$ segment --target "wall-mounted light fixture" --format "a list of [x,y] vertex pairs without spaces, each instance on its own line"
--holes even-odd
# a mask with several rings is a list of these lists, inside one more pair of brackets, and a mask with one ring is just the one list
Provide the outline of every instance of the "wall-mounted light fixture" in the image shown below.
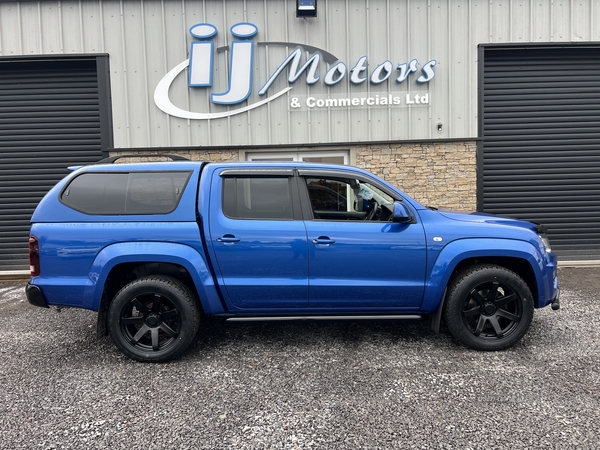
[[442,130],[443,125],[441,122],[437,124],[437,130],[441,132]]
[[317,17],[317,0],[296,0],[297,5],[296,14],[297,17]]

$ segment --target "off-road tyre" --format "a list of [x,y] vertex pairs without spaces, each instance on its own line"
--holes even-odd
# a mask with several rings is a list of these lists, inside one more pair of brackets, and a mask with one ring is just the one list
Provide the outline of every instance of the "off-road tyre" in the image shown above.
[[448,330],[454,338],[469,348],[485,351],[498,351],[512,347],[527,333],[533,317],[534,307],[531,291],[523,279],[515,273],[501,266],[493,265],[477,265],[469,268],[460,273],[451,281],[444,306],[443,315]]
[[153,275],[134,280],[121,289],[113,299],[109,308],[107,320],[109,334],[117,347],[126,355],[135,360],[142,362],[164,362],[172,359],[181,354],[193,341],[198,331],[200,322],[200,309],[197,300],[188,287],[179,280],[167,276]]

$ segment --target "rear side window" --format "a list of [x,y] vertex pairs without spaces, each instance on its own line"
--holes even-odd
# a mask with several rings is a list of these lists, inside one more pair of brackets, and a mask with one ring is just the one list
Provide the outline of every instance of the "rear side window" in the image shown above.
[[130,215],[167,214],[176,209],[191,173],[187,171],[173,171],[171,172],[145,172],[117,173],[113,172],[105,173],[84,173],[73,179],[63,191],[60,197],[61,202],[71,208],[89,215]]
[[291,220],[293,216],[291,203],[289,177],[246,177],[223,178],[223,211],[226,216],[237,219],[260,219],[283,220]]

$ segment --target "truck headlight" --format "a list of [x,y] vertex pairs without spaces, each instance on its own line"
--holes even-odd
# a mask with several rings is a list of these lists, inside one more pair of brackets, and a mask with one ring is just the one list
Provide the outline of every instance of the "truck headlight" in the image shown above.
[[544,233],[542,233],[538,234],[545,247],[547,252],[551,252],[551,246],[548,238],[546,234]]

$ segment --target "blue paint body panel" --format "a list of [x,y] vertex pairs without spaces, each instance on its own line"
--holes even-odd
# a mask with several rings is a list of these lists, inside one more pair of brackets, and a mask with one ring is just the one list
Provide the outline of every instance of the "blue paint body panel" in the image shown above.
[[[535,306],[540,308],[552,303],[558,294],[555,254],[547,251],[533,223],[480,214],[465,214],[428,209],[387,183],[362,170],[353,167],[301,163],[204,163],[186,162],[118,164],[83,167],[59,182],[41,201],[32,218],[31,236],[38,238],[41,273],[30,280],[30,284],[40,289],[47,304],[100,310],[106,285],[114,275],[139,266],[157,267],[161,264],[175,267],[196,292],[206,314],[232,316],[338,314],[431,314],[438,310],[453,272],[466,260],[517,260],[533,274]],[[174,170],[190,172],[190,177],[174,211],[165,214],[123,215],[84,214],[61,202],[61,195],[74,177],[91,172],[102,173]],[[307,170],[320,171],[328,177],[354,178],[378,186],[396,201],[404,203],[413,215],[411,223],[395,223],[390,221],[322,220],[312,216],[301,172]],[[252,177],[285,176],[289,181],[293,217],[285,219],[235,219],[223,213],[223,178],[227,171]]]

